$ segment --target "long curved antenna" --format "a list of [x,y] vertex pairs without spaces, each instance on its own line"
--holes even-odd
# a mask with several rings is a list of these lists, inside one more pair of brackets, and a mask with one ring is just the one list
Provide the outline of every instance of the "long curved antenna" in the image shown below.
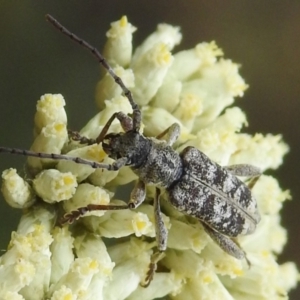
[[96,58],[101,65],[107,70],[110,75],[114,80],[121,88],[124,94],[127,98],[131,105],[133,110],[133,131],[139,131],[141,124],[141,113],[139,108],[137,104],[134,100],[131,92],[125,85],[120,77],[116,75],[116,74],[105,58],[101,54],[96,48],[92,46],[84,40],[80,38],[71,32],[65,27],[62,25],[54,18],[51,15],[47,14],[46,19],[57,29],[65,35],[80,45],[84,47],[90,51]]
[[111,170],[115,170],[115,168],[111,165],[107,164],[103,164],[96,162],[80,158],[81,157],[75,157],[59,154],[49,153],[33,152],[35,151],[26,150],[15,148],[4,147],[0,147],[0,153],[5,153],[21,155],[35,157],[45,159],[63,160],[67,160],[72,161],[79,164],[89,165],[93,168],[101,168]]

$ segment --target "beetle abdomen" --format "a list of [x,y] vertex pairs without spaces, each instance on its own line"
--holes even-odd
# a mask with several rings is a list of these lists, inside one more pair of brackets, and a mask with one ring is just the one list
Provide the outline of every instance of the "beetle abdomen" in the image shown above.
[[225,235],[233,237],[253,233],[260,218],[257,208],[256,202],[247,186],[235,176],[231,174],[224,168],[213,162],[205,155],[197,149],[193,147],[186,147],[181,154],[183,165],[183,175],[177,183],[168,190],[169,198],[170,202],[179,210],[187,214],[195,217],[206,223],[212,228]]

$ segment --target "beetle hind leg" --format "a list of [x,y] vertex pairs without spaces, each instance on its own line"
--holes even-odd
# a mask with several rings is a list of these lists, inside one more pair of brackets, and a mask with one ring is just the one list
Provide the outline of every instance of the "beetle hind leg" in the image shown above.
[[214,230],[207,225],[205,223],[201,222],[203,226],[206,233],[211,237],[213,241],[217,243],[223,251],[232,256],[240,260],[245,259],[249,267],[251,265],[249,260],[247,259],[246,254],[239,244],[231,238],[220,233]]
[[257,177],[252,177],[247,183],[248,188],[251,190],[254,186],[260,177],[261,176],[255,176]]
[[230,173],[235,176],[246,176],[250,177],[250,180],[247,180],[247,185],[250,190],[252,189],[260,177],[262,173],[260,169],[260,168],[247,164],[237,164],[235,165],[225,166],[224,168]]
[[262,172],[261,172],[260,168],[257,167],[252,165],[246,164],[235,164],[237,165],[224,166],[224,167],[227,171],[233,175],[238,176],[256,177],[260,176]]

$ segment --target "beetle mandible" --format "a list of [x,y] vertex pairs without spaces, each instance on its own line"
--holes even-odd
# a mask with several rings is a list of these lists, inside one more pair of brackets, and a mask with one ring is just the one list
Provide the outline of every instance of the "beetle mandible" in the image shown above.
[[[234,239],[240,235],[247,235],[253,233],[260,219],[256,202],[251,193],[251,189],[261,173],[259,169],[251,165],[244,164],[222,167],[209,159],[204,153],[193,147],[186,147],[180,154],[171,147],[180,135],[180,127],[176,122],[156,137],[146,137],[139,133],[142,118],[140,108],[135,102],[131,92],[117,75],[97,49],[69,31],[50,15],[45,15],[48,21],[64,34],[90,51],[120,87],[127,98],[133,110],[132,117],[118,111],[112,115],[96,139],[89,139],[71,131],[71,137],[79,142],[88,144],[101,143],[104,150],[108,156],[115,160],[112,164],[104,164],[90,161],[77,157],[56,154],[42,153],[12,148],[0,147],[0,152],[6,152],[36,157],[69,160],[82,164],[87,164],[95,168],[102,168],[110,170],[117,170],[124,166],[130,166],[139,178],[131,193],[129,202],[125,205],[90,205],[83,207],[64,215],[63,222],[71,223],[89,211],[100,210],[134,209],[144,201],[146,196],[146,185],[153,185],[156,189],[154,200],[154,210],[157,246],[157,251],[152,255],[151,262],[144,284],[146,287],[151,281],[155,271],[157,262],[161,259],[167,246],[167,237],[168,233],[163,221],[160,209],[160,195],[162,190],[166,193],[168,201],[178,210],[199,220],[207,233],[226,253],[238,259],[246,258],[245,253]],[[115,119],[119,120],[124,132],[107,134],[109,127]],[[235,176],[247,176],[253,178],[247,185]]]

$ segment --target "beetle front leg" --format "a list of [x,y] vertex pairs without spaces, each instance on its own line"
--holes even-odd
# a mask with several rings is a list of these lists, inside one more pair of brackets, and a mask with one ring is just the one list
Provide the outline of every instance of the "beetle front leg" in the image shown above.
[[69,137],[75,141],[78,141],[80,144],[84,144],[91,145],[96,143],[96,141],[95,139],[91,139],[81,135],[80,134],[78,131],[74,131],[69,129],[68,132]]
[[102,130],[96,139],[96,143],[98,143],[98,144],[103,141],[104,138],[107,133],[109,128],[116,117],[118,119],[124,131],[127,132],[133,129],[133,123],[132,118],[122,112],[117,112],[113,114],[104,126]]
[[178,138],[180,134],[180,128],[179,124],[175,123],[173,124],[161,133],[155,137],[158,139],[160,139],[165,136],[166,136],[166,141],[169,146],[171,146],[175,143]]
[[205,231],[212,239],[215,242],[220,246],[220,248],[228,254],[240,260],[245,258],[247,262],[247,263],[249,267],[251,265],[249,261],[246,256],[246,254],[238,244],[238,243],[231,238],[220,233],[214,230],[207,225],[203,222],[200,223],[203,225]]
[[116,117],[118,119],[124,131],[127,132],[133,129],[133,123],[132,118],[122,112],[115,112],[109,119],[96,139],[91,139],[80,135],[80,133],[76,131],[68,130],[68,132],[72,139],[78,141],[82,144],[86,144],[90,145],[95,143],[100,144],[103,140],[108,131],[108,130],[112,123]]
[[145,280],[141,285],[141,286],[145,287],[149,286],[149,285],[153,278],[155,272],[157,268],[157,264],[165,255],[164,251],[166,250],[167,246],[167,242],[168,232],[165,226],[162,216],[160,208],[160,191],[157,187],[156,190],[156,194],[154,198],[154,209],[155,229],[156,233],[157,249],[151,256],[151,260],[147,274]]

